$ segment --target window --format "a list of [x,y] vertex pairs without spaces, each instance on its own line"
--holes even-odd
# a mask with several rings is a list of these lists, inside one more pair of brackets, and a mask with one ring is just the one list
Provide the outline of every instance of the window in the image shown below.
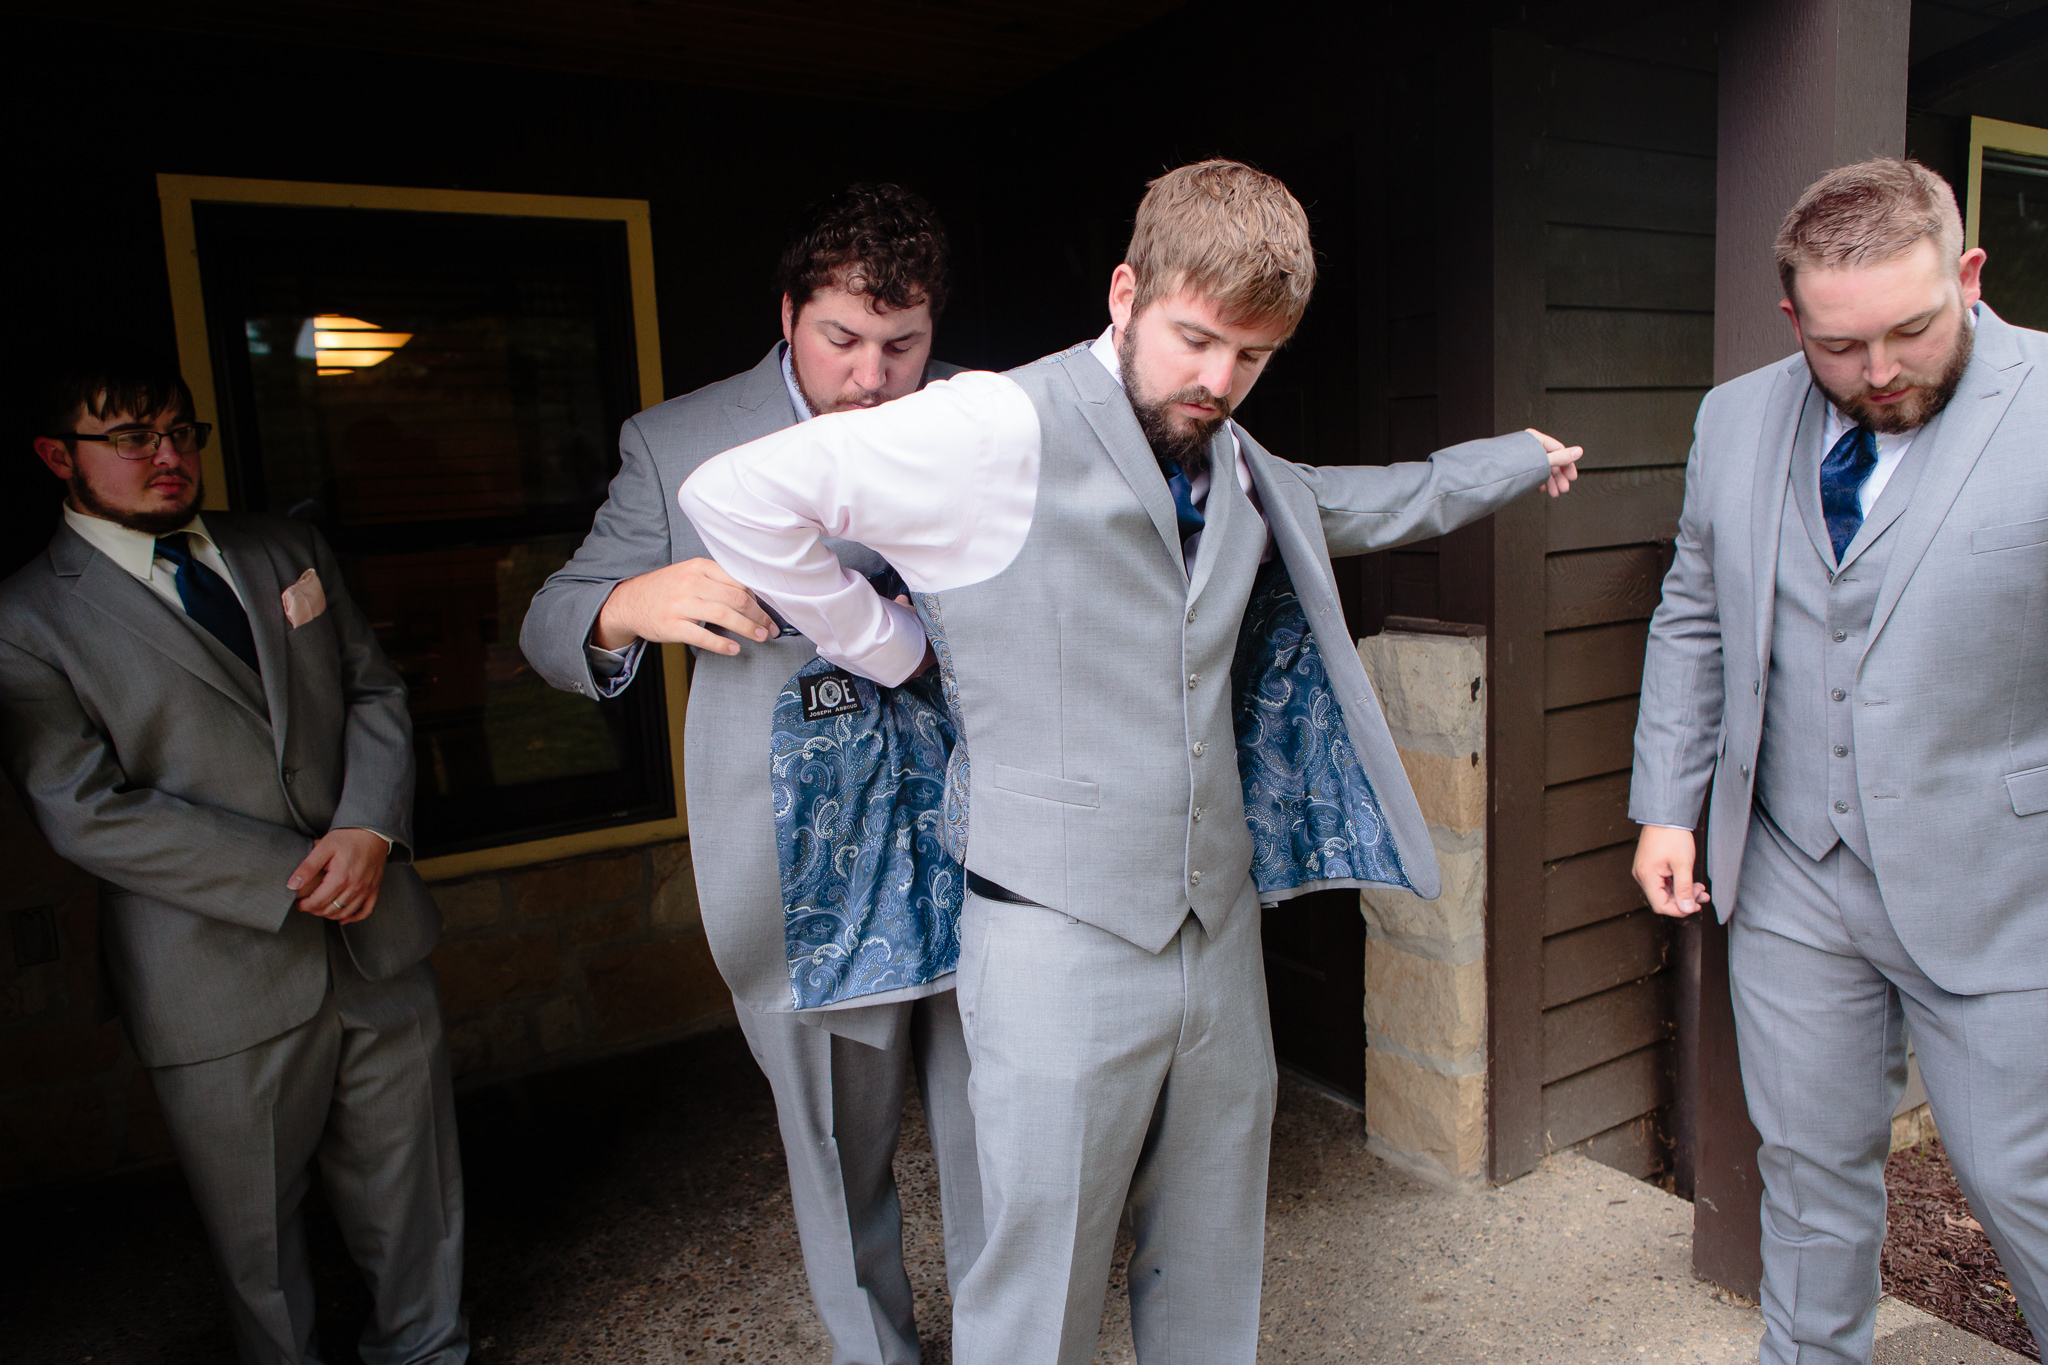
[[1967,245],[1985,247],[1988,257],[1984,275],[1985,299],[2004,320],[2028,328],[2048,329],[2048,130],[1978,117],[1972,120],[1966,229]]
[[658,398],[644,203],[162,177],[167,233],[175,282],[184,369],[222,430],[218,465],[208,469],[208,505],[267,511],[317,524],[335,550],[349,586],[408,685],[419,771],[414,824],[419,853],[444,875],[679,833],[680,658],[648,659],[656,670],[614,701],[597,702],[548,687],[519,653],[518,633],[534,591],[580,544],[617,465],[615,434],[624,418]]

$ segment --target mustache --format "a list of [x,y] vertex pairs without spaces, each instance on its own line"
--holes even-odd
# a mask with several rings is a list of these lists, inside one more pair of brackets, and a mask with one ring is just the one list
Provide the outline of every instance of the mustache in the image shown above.
[[1176,390],[1160,401],[1160,406],[1175,404],[1187,404],[1211,407],[1217,411],[1217,418],[1208,420],[1221,420],[1231,418],[1234,410],[1227,396],[1219,396],[1200,385],[1189,385]]

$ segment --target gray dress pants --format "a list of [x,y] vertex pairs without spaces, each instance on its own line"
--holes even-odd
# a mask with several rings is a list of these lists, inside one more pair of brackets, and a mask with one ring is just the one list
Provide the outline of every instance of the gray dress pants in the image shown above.
[[330,990],[317,1015],[282,1035],[219,1059],[149,1070],[225,1287],[238,1356],[249,1365],[317,1363],[312,1285],[302,1206],[317,1171],[346,1244],[371,1293],[373,1308],[358,1348],[365,1365],[461,1362],[468,1358],[468,1330],[461,1309],[464,1202],[451,1084],[435,978],[425,962],[383,982],[366,981],[331,927],[328,933]]
[[[1883,1174],[1892,1117],[1905,1083],[1906,1029],[1910,1030],[1937,1125],[1970,1206],[1992,1241],[2029,1325],[2048,1321],[2048,988],[1962,997],[1945,992],[1920,972],[1891,927],[1873,872],[1840,843],[1820,862],[1809,859],[1761,815],[1754,817],[1744,864],[1741,901],[1730,923],[1730,975],[1745,1093],[1761,1138],[1764,1365],[1863,1365],[1871,1356],[1886,1208]],[[1956,867],[1956,895],[1969,895],[1969,868]]]
[[907,1084],[915,1072],[938,1168],[949,1286],[955,1291],[983,1248],[982,1188],[977,1174],[974,1119],[968,1105],[968,1060],[955,993],[949,991],[884,1008],[900,1014],[890,1047],[875,1047],[840,1036],[789,1013],[756,1012],[735,1001],[742,1030],[774,1093],[791,1183],[794,1214],[813,1301],[833,1342],[833,1365],[915,1365],[920,1347],[903,1253],[901,1213],[893,1168]]
[[1127,1207],[1137,1245],[1127,1272],[1138,1361],[1191,1365],[1247,1365],[1256,1357],[1270,1136],[1277,1088],[1256,900],[1247,879],[1244,896],[1213,940],[1190,914],[1173,942],[1156,954],[1056,911],[968,897],[963,912],[959,994],[973,1070],[971,1083],[989,1228],[988,1245],[956,1296],[954,1349],[957,1365],[1088,1365],[1094,1358],[1118,1224]]

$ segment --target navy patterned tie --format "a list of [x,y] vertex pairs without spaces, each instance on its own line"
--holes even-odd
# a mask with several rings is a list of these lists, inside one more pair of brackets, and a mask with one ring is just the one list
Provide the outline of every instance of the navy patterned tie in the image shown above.
[[175,586],[187,614],[259,674],[260,669],[248,616],[230,584],[221,575],[196,559],[191,552],[188,533],[181,532],[156,539],[156,553],[176,565]]
[[1168,481],[1168,485],[1174,499],[1180,539],[1184,547],[1189,539],[1205,525],[1204,513],[1194,503],[1192,483],[1176,464]]
[[1871,431],[1859,425],[1845,432],[1823,460],[1820,475],[1822,507],[1837,563],[1862,525],[1864,518],[1860,502],[1860,491],[1877,463],[1875,436]]

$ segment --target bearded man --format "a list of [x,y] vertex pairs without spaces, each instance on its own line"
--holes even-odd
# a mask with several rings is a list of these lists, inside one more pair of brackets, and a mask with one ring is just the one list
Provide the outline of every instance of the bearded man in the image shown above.
[[1885,158],[1833,170],[1805,191],[1782,225],[1775,253],[1799,354],[1713,389],[1700,409],[1675,560],[1650,631],[1630,811],[1643,826],[1634,872],[1659,914],[1692,915],[1710,898],[1696,874],[1693,831],[1708,793],[1713,905],[1728,927],[1731,983],[1746,1100],[1761,1136],[1764,1363],[1867,1362],[1871,1354],[1886,1206],[1883,1171],[1910,1031],[1945,1147],[2031,1326],[2048,1319],[2048,700],[2048,384],[2048,335],[2005,324],[1980,299],[1984,251],[1966,250],[1951,188],[1918,163]]
[[[1401,885],[1433,897],[1441,885],[1430,838],[1342,617],[1329,559],[1441,534],[1540,487],[1564,491],[1579,451],[1527,431],[1391,467],[1314,468],[1274,458],[1230,419],[1306,309],[1316,273],[1305,213],[1279,181],[1235,162],[1183,166],[1152,183],[1108,289],[1109,326],[1098,338],[1005,374],[964,373],[882,407],[790,428],[709,460],[683,485],[679,500],[717,562],[811,637],[823,659],[892,686],[936,660],[955,731],[939,824],[966,877],[957,974],[989,1240],[955,1297],[954,1359],[965,1365],[1081,1365],[1093,1359],[1118,1221],[1127,1207],[1136,1241],[1128,1277],[1138,1360],[1240,1364],[1257,1355],[1267,1162],[1276,1080],[1260,946],[1261,903],[1328,886]],[[826,535],[856,539],[886,557],[916,595],[916,611],[894,603],[833,557]]]
[[334,556],[313,526],[258,514],[202,513],[201,455],[210,431],[174,368],[115,352],[58,365],[42,396],[35,453],[69,488],[61,523],[46,550],[0,586],[0,761],[56,853],[100,879],[99,947],[127,1033],[156,1093],[225,1287],[237,1359],[286,1365],[318,1359],[303,1201],[317,1177],[373,1299],[359,1354],[376,1365],[467,1360],[467,1328],[461,1312],[464,1202],[452,1094],[435,977],[427,960],[441,917],[410,860],[415,758],[403,684],[349,594]]

